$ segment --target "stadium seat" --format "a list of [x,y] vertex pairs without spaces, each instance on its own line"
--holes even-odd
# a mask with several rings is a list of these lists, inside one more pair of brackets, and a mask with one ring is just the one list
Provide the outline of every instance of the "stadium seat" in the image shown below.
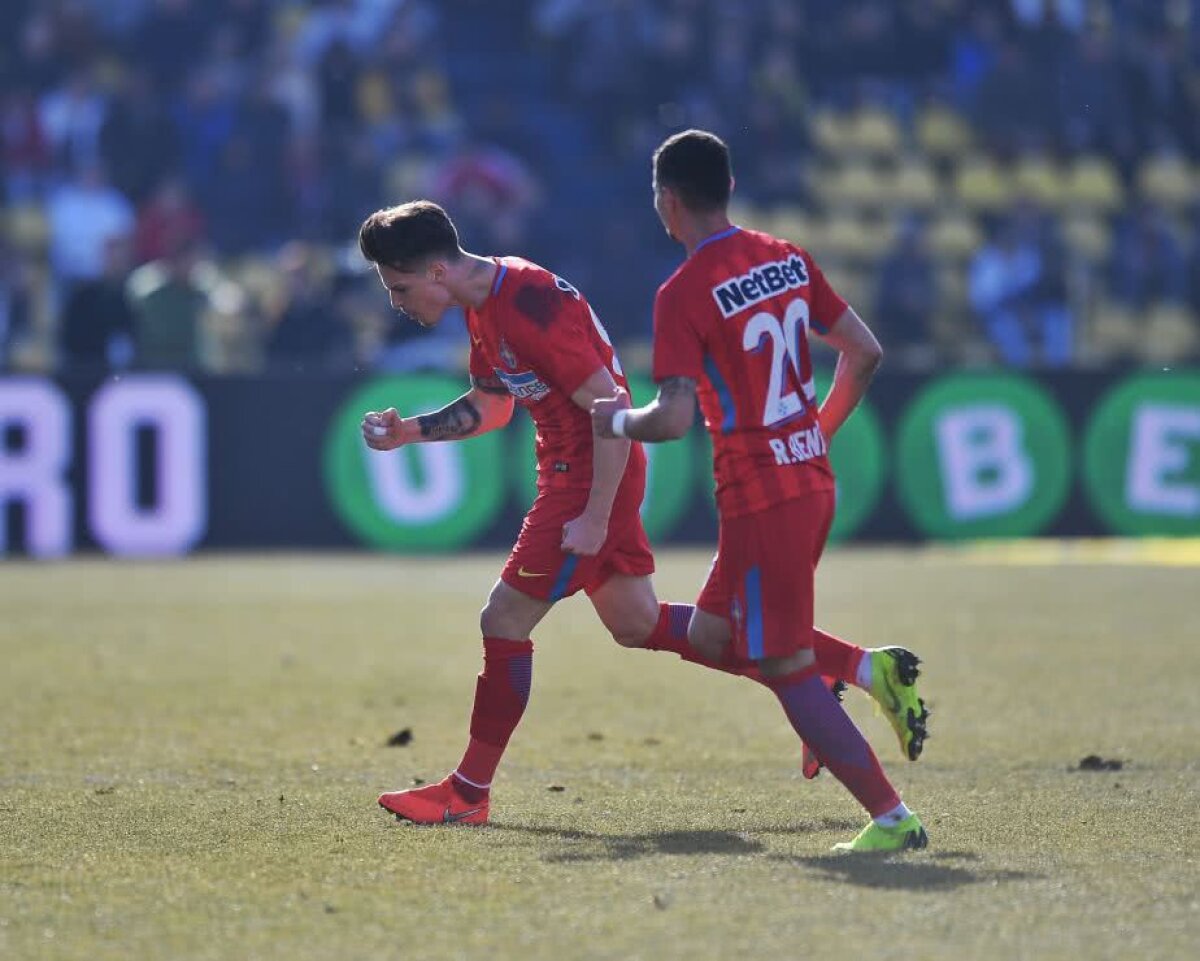
[[1120,208],[1124,201],[1124,192],[1118,175],[1112,164],[1104,158],[1095,156],[1086,156],[1078,159],[1070,167],[1065,182],[1065,197],[1068,205],[1077,208],[1110,214]]
[[1137,342],[1137,353],[1144,363],[1157,365],[1177,363],[1195,358],[1200,350],[1200,321],[1183,306],[1172,304],[1161,304],[1151,308],[1145,319],[1144,329]]
[[1102,363],[1133,354],[1135,345],[1141,333],[1133,312],[1122,305],[1106,300],[1101,300],[1095,306],[1082,328],[1078,348],[1081,358]]
[[40,253],[47,248],[49,237],[49,226],[43,208],[33,204],[23,204],[11,208],[3,214],[3,230],[10,244],[16,249],[30,253]]
[[1013,185],[1016,192],[1021,195],[1030,198],[1051,209],[1057,209],[1063,205],[1066,199],[1065,180],[1062,169],[1046,157],[1038,155],[1027,155],[1020,159],[1013,174]]
[[1062,222],[1063,236],[1070,250],[1093,264],[1099,263],[1106,260],[1111,252],[1113,240],[1111,227],[1105,220],[1099,217],[1083,213],[1066,216]]
[[972,140],[969,126],[961,116],[945,105],[935,104],[922,109],[916,120],[915,131],[917,145],[924,154],[936,160],[950,160],[963,157],[970,148]]
[[854,153],[878,159],[885,159],[895,157],[901,148],[902,134],[898,123],[893,114],[877,106],[869,106],[860,109],[851,115],[848,130],[849,148]]
[[859,163],[849,163],[833,171],[824,182],[822,196],[831,208],[844,208],[857,211],[878,209],[883,205],[887,189],[886,178],[875,168]]
[[886,224],[867,221],[856,216],[842,215],[831,217],[823,237],[823,245],[834,256],[851,262],[862,263],[874,260],[884,253],[891,244],[893,232]]
[[971,212],[994,212],[1006,207],[1013,201],[1014,189],[1011,177],[991,157],[976,155],[960,164],[955,177],[954,188],[958,201]]
[[975,220],[961,213],[950,212],[935,220],[929,228],[929,244],[931,252],[938,258],[954,262],[966,260],[980,247],[984,239],[983,233]]
[[1148,159],[1142,163],[1137,172],[1137,190],[1141,198],[1172,211],[1179,211],[1189,207],[1200,199],[1200,171],[1193,171],[1182,157],[1174,156],[1161,156]]
[[849,118],[843,113],[828,109],[820,109],[812,117],[812,132],[815,143],[820,150],[833,157],[843,157],[851,151],[852,133]]
[[939,198],[939,186],[936,176],[929,165],[919,158],[914,157],[906,160],[897,168],[893,176],[884,179],[884,200],[889,206],[923,210],[927,210],[935,206]]

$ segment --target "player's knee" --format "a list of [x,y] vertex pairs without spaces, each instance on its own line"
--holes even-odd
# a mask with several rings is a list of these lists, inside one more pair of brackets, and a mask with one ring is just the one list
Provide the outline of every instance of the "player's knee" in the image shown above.
[[617,623],[608,625],[612,637],[618,645],[628,648],[643,648],[655,632],[659,617],[659,609],[657,603],[645,605],[644,609],[628,611]]

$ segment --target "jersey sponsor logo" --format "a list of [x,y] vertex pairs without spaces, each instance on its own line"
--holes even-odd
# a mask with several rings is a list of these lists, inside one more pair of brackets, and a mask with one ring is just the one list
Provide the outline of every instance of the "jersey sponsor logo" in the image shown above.
[[785,290],[795,289],[810,284],[806,263],[798,255],[792,255],[785,259],[758,265],[741,275],[712,288],[712,294],[724,318],[728,318],[749,307],[775,296]]
[[493,368],[512,396],[519,400],[536,401],[542,399],[549,393],[551,388],[533,372],[513,373]]
[[776,464],[782,466],[788,466],[808,461],[823,455],[827,452],[827,444],[818,426],[794,432],[785,439],[773,438],[768,441],[774,455]]

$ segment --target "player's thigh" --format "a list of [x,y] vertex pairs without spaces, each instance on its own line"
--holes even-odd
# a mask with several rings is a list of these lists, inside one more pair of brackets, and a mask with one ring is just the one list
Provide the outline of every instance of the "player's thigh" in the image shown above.
[[659,618],[659,603],[650,577],[643,575],[635,576],[617,573],[610,576],[599,587],[589,591],[589,597],[600,619],[618,644],[627,647],[641,647],[653,632]]
[[480,616],[480,626],[483,636],[516,640],[523,640],[529,638],[533,630],[553,606],[553,602],[537,598],[519,591],[500,579],[494,585]]

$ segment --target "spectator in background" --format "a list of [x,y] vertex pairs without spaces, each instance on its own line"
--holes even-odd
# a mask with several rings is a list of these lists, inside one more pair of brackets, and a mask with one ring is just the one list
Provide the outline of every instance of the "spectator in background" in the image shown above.
[[52,166],[52,151],[43,127],[33,88],[17,77],[0,97],[0,167],[4,174],[4,183],[0,198],[12,203],[31,202],[40,197],[47,184]]
[[183,242],[190,244],[202,241],[207,233],[203,214],[193,200],[185,182],[179,176],[171,176],[160,182],[138,214],[135,236],[134,252],[137,264],[161,259],[168,255],[172,244]]
[[156,93],[149,72],[135,66],[123,79],[121,91],[112,103],[100,132],[100,151],[114,183],[136,206],[143,203],[158,183],[179,165],[179,136],[163,101]]
[[202,329],[208,306],[208,286],[200,266],[198,245],[184,237],[176,237],[168,242],[166,256],[136,269],[129,279],[128,291],[134,311],[135,361],[141,368],[194,370],[203,366]]
[[42,96],[39,106],[41,124],[59,166],[66,171],[71,172],[95,165],[101,161],[100,132],[107,114],[108,107],[106,99],[97,86],[91,67],[76,69],[59,87]]
[[31,332],[35,298],[29,260],[0,236],[0,370],[7,370],[12,363],[17,349]]
[[68,370],[89,372],[127,366],[132,358],[133,347],[132,340],[134,320],[126,289],[130,266],[130,241],[125,236],[113,236],[104,245],[104,271],[100,276],[82,281],[75,285],[68,296],[60,320],[60,360]]
[[318,252],[309,243],[291,242],[282,249],[278,258],[278,268],[284,284],[283,297],[270,317],[265,351],[270,369],[300,373],[350,369],[354,350],[351,333],[342,314],[336,312],[332,294],[330,265],[321,262]]
[[996,227],[992,239],[973,257],[969,272],[969,300],[982,321],[988,337],[1005,364],[1015,367],[1041,365],[1056,367],[1070,363],[1073,347],[1073,317],[1067,303],[1061,250],[1034,208],[1024,205]]
[[939,306],[939,294],[935,267],[928,248],[925,224],[919,217],[910,216],[903,221],[892,249],[879,266],[877,291],[873,315],[878,320],[874,329],[890,356],[898,356],[902,366],[929,366],[934,341],[931,324]]
[[1110,271],[1110,289],[1117,300],[1136,310],[1142,310],[1161,302],[1183,303],[1187,296],[1186,253],[1162,210],[1149,203],[1143,203],[1120,218],[1116,232]]
[[135,223],[135,211],[129,200],[109,183],[105,170],[98,164],[83,166],[77,178],[68,181],[51,193],[47,207],[51,265],[56,279],[62,284],[97,278],[104,273],[106,244],[113,238],[132,236]]
[[539,200],[538,185],[529,167],[514,154],[495,145],[469,144],[439,167],[430,191],[437,201],[456,211],[456,218],[466,233],[480,237],[482,249],[525,249],[528,220]]

